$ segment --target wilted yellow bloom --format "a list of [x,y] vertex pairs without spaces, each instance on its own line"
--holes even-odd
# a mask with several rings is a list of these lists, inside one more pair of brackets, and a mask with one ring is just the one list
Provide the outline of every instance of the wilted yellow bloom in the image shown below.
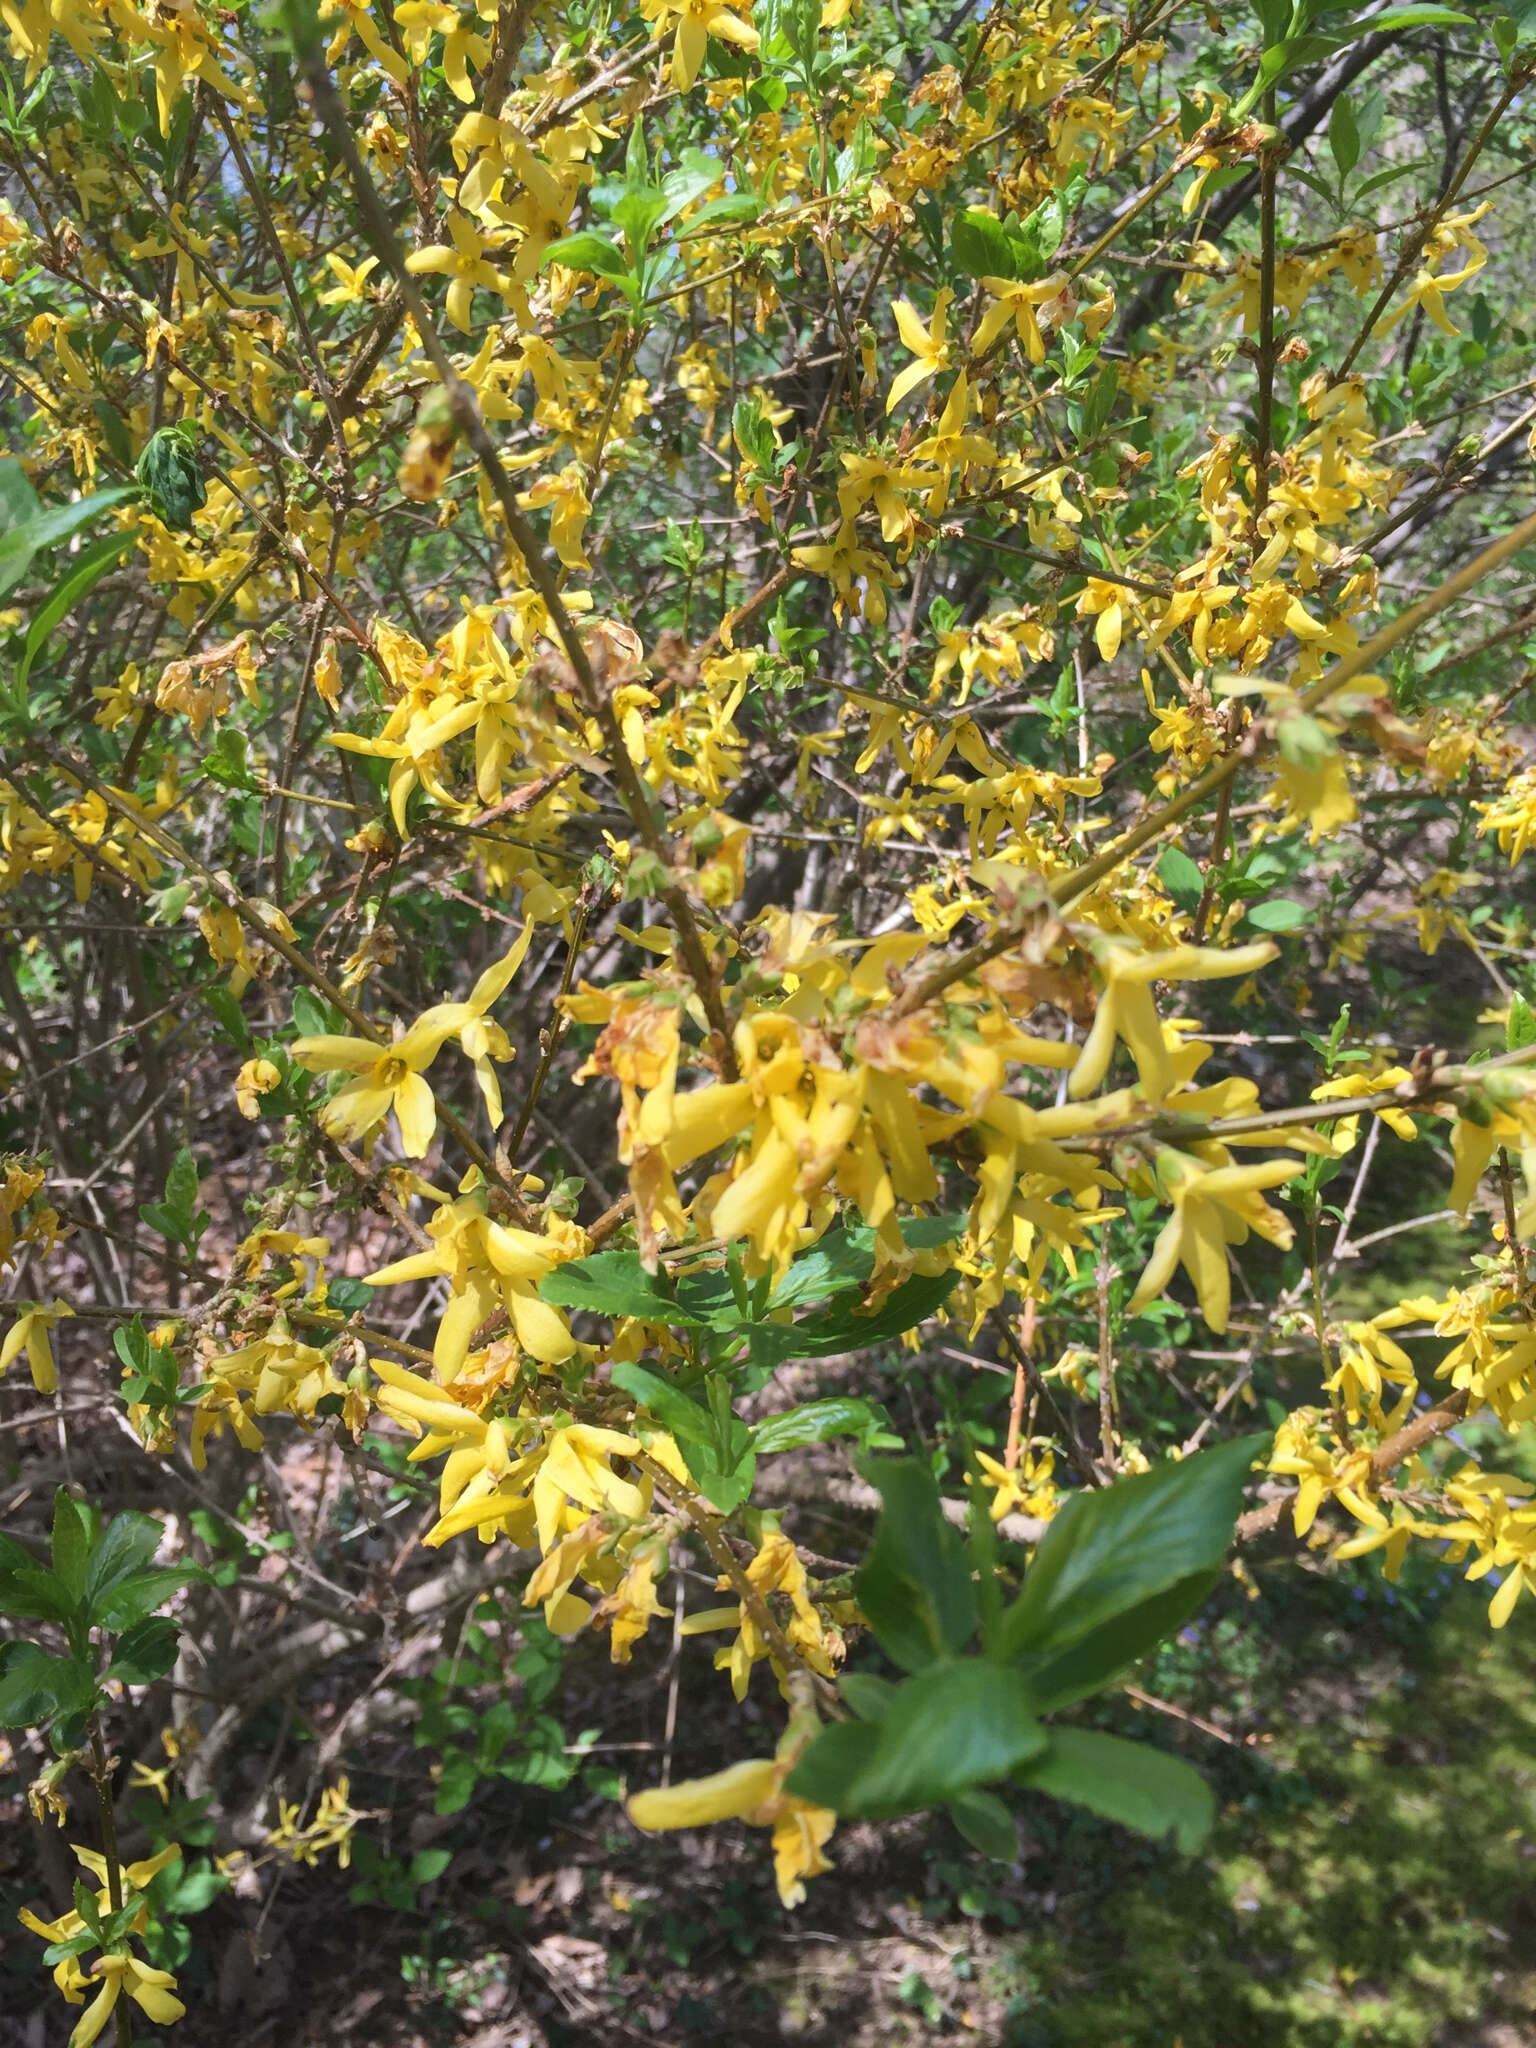
[[262,1058],[256,1058],[243,1063],[237,1075],[234,1091],[239,1112],[249,1120],[255,1120],[260,1114],[260,1098],[276,1089],[281,1084],[281,1073],[272,1061]]

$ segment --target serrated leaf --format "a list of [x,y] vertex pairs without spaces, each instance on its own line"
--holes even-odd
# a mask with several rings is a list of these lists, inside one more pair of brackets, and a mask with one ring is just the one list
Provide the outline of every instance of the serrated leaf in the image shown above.
[[166,1617],[152,1615],[137,1622],[121,1636],[105,1674],[128,1684],[150,1684],[171,1670],[176,1660],[179,1631],[175,1622]]
[[844,1436],[858,1436],[866,1439],[883,1428],[885,1419],[879,1410],[867,1401],[849,1397],[833,1397],[806,1403],[757,1425],[753,1443],[758,1455],[769,1455]]
[[672,1326],[707,1327],[707,1318],[685,1309],[659,1276],[646,1272],[638,1253],[626,1251],[601,1252],[555,1267],[539,1285],[541,1298],[558,1306],[590,1312],[612,1318],[634,1318]]
[[[82,1586],[82,1600],[91,1621],[100,1619],[112,1594],[128,1579],[144,1570],[153,1559],[163,1538],[163,1525],[151,1516],[127,1510],[114,1518],[91,1551]],[[149,1341],[139,1327],[147,1356]]]
[[31,1643],[7,1643],[0,1648],[0,1727],[33,1726],[46,1722],[61,1712],[83,1712],[95,1695],[94,1674],[85,1660],[67,1656],[50,1656]]

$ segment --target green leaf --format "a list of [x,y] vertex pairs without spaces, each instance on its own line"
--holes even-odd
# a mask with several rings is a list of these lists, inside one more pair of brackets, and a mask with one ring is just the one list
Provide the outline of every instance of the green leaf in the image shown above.
[[1368,17],[1352,27],[1346,40],[1352,40],[1368,32],[1372,34],[1423,26],[1471,25],[1473,16],[1440,5],[1411,4],[1388,9],[1382,14]]
[[1341,180],[1346,179],[1359,160],[1361,149],[1361,141],[1353,104],[1347,96],[1342,95],[1333,103],[1328,130],[1328,144]]
[[1506,1025],[1506,1049],[1510,1051],[1521,1050],[1536,1043],[1536,1013],[1524,995],[1517,991],[1512,998]]
[[203,758],[202,771],[223,786],[246,792],[252,792],[259,788],[247,762],[248,743],[246,735],[235,727],[227,726],[220,730],[213,744]]
[[41,504],[21,464],[13,458],[0,458],[0,542],[33,522],[41,514]]
[[128,1684],[149,1684],[162,1677],[171,1670],[176,1660],[179,1631],[175,1622],[166,1617],[150,1616],[136,1623],[122,1635],[108,1668],[106,1676],[119,1679]]
[[51,635],[69,613],[133,543],[136,537],[132,529],[110,535],[83,551],[37,613],[29,627],[13,684],[18,700],[22,696],[36,659]]
[[[1050,1655],[1083,1648],[1144,1605],[1166,1595],[1192,1596],[1196,1583],[1217,1573],[1230,1543],[1248,1472],[1270,1438],[1253,1434],[1120,1481],[1105,1490],[1078,1492],[1053,1520],[1027,1574],[1021,1595],[1004,1619],[1000,1648],[1009,1657],[1029,1655],[1033,1676],[1045,1680]],[[1104,1654],[1113,1652],[1114,1640],[1105,1637]]]
[[[163,1525],[151,1516],[128,1510],[115,1517],[92,1550],[82,1586],[82,1598],[91,1622],[100,1620],[114,1591],[132,1576],[143,1571],[152,1561],[163,1538]],[[118,1330],[113,1338],[126,1337],[132,1349],[133,1327]],[[139,1335],[143,1338],[147,1357],[148,1339],[136,1317]]]
[[238,1001],[226,987],[220,985],[202,991],[202,1000],[236,1050],[244,1054],[251,1048],[251,1033]]
[[1107,424],[1118,393],[1118,371],[1113,363],[1105,363],[1099,371],[1084,403],[1082,411],[1082,429],[1084,439],[1091,441],[1099,435]]
[[874,1314],[860,1314],[856,1306],[836,1305],[820,1315],[810,1316],[789,1327],[794,1346],[784,1354],[794,1359],[856,1351],[901,1335],[928,1320],[938,1310],[961,1278],[958,1270],[934,1276],[917,1275],[897,1287]]
[[1024,1654],[1017,1660],[1038,1713],[1051,1713],[1098,1692],[1174,1634],[1203,1606],[1219,1579],[1219,1571],[1190,1573],[1162,1592],[1103,1623],[1069,1647],[1036,1657]]
[[67,1621],[75,1612],[77,1604],[61,1581],[50,1571],[29,1562],[27,1566],[0,1569],[0,1613],[19,1619],[43,1619],[61,1622]]
[[979,208],[967,208],[956,217],[951,229],[950,250],[953,263],[960,272],[969,277],[997,276],[1010,279],[1017,276],[1015,250],[1001,221],[991,213]]
[[51,1536],[51,1560],[54,1575],[73,1603],[80,1604],[84,1592],[88,1560],[91,1552],[93,1531],[90,1515],[62,1486],[56,1490]]
[[672,1326],[707,1327],[707,1318],[685,1310],[660,1276],[646,1271],[636,1251],[601,1252],[557,1267],[539,1284],[541,1298],[559,1306],[592,1312],[613,1319],[631,1317]]
[[631,1394],[655,1415],[681,1447],[691,1443],[712,1444],[715,1423],[707,1410],[653,1372],[632,1362],[620,1360],[612,1364],[611,1382]]
[[894,1701],[898,1688],[894,1682],[863,1672],[844,1672],[839,1679],[839,1691],[844,1701],[861,1720],[877,1720],[887,1712]]
[[194,513],[206,503],[206,492],[195,453],[201,430],[193,423],[183,422],[157,431],[146,445],[134,473],[150,497],[153,508],[166,526],[174,531],[191,531]]
[[1188,1763],[1152,1746],[1089,1730],[1052,1729],[1050,1752],[1021,1766],[1014,1774],[1017,1784],[1081,1806],[1156,1840],[1172,1837],[1177,1849],[1192,1855],[1203,1846],[1215,1818],[1215,1799],[1205,1779]]
[[1163,885],[1180,909],[1187,914],[1193,914],[1201,901],[1204,887],[1204,877],[1198,864],[1180,848],[1168,845],[1158,859],[1158,875]]
[[334,1017],[329,1007],[310,990],[301,988],[295,991],[292,1007],[294,1025],[298,1034],[305,1036],[329,1035],[335,1032],[343,1021]]
[[949,1803],[949,1813],[957,1828],[969,1843],[981,1853],[997,1861],[1009,1864],[1014,1862],[1018,1854],[1018,1837],[1015,1817],[996,1795],[978,1788],[973,1788]]
[[[786,1782],[787,1790],[850,1817],[885,1818],[953,1800],[976,1786],[997,1781],[1046,1748],[1050,1735],[1033,1713],[1019,1675],[985,1659],[943,1659],[901,1685],[888,1712],[879,1721],[850,1723],[816,1738]],[[827,1734],[835,1732],[840,1739],[823,1752]],[[855,1731],[856,1742],[846,1741],[844,1729]]]
[[[679,166],[662,179],[663,207],[658,224],[666,224],[705,194],[712,186],[721,181],[725,173],[725,164],[697,149],[689,148],[684,151]],[[725,195],[731,199],[739,195]]]
[[616,278],[627,276],[630,268],[623,251],[605,237],[591,231],[583,231],[556,240],[546,247],[540,261],[540,269],[559,263],[572,270]]
[[39,1725],[62,1711],[83,1711],[95,1695],[94,1673],[83,1658],[50,1656],[31,1643],[8,1643],[0,1646],[0,1726],[10,1727]]
[[843,1436],[857,1436],[867,1440],[885,1432],[886,1418],[878,1407],[866,1401],[849,1397],[834,1397],[806,1403],[757,1425],[753,1441],[758,1455],[768,1455]]
[[749,1497],[756,1468],[751,1431],[731,1410],[728,1385],[721,1375],[711,1375],[707,1383],[712,1408],[706,1409],[644,1367],[622,1360],[612,1367],[611,1380],[635,1396],[658,1417],[677,1442],[692,1477],[702,1493],[722,1513],[730,1513]]
[[32,510],[22,519],[11,524],[17,512],[27,511],[23,489],[30,494],[30,488],[17,463],[0,463],[9,480],[0,485],[0,597],[4,597],[23,580],[35,557],[66,539],[115,505],[137,494],[132,486],[116,487],[53,509],[41,509],[33,493],[31,497]]
[[925,1464],[910,1458],[877,1461],[865,1468],[865,1476],[881,1492],[882,1508],[876,1536],[854,1580],[855,1594],[885,1652],[906,1671],[917,1671],[965,1647],[977,1626],[977,1606],[968,1555],[960,1536],[943,1519],[935,1477]]
[[1309,915],[1304,905],[1293,900],[1280,898],[1258,903],[1247,911],[1245,922],[1260,931],[1275,933],[1293,931],[1305,924]]
[[117,1630],[128,1629],[153,1612],[186,1584],[209,1582],[209,1575],[201,1566],[178,1565],[135,1574],[121,1582],[101,1601],[99,1624]]
[[686,240],[708,226],[739,223],[748,224],[757,221],[763,210],[763,203],[755,192],[738,191],[721,195],[705,204],[692,218],[679,235],[679,240]]

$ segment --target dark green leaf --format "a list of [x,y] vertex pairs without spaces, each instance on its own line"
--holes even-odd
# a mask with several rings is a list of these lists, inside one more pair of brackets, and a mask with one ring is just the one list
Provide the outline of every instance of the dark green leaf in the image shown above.
[[[152,1517],[131,1510],[118,1514],[104,1531],[91,1554],[81,1591],[90,1621],[98,1621],[112,1593],[125,1581],[151,1563],[163,1537],[163,1525]],[[148,1350],[148,1338],[138,1324],[139,1334],[144,1337],[146,1355]]]
[[61,1486],[56,1490],[51,1537],[51,1558],[53,1573],[73,1603],[80,1603],[85,1588],[87,1564],[92,1544],[92,1525],[88,1512]]
[[976,1630],[977,1608],[968,1555],[960,1537],[943,1519],[936,1482],[929,1467],[915,1459],[880,1460],[866,1467],[866,1476],[882,1495],[882,1511],[874,1541],[855,1578],[855,1595],[886,1653],[906,1671],[916,1671],[963,1648]]
[[27,1567],[0,1569],[0,1612],[15,1618],[47,1619],[61,1622],[68,1620],[75,1611],[76,1605],[64,1584],[50,1571],[30,1563]]
[[873,1314],[860,1314],[855,1306],[841,1302],[792,1326],[793,1346],[784,1356],[795,1358],[825,1356],[857,1351],[899,1336],[927,1321],[941,1307],[960,1279],[958,1270],[933,1276],[917,1275],[897,1287]]
[[981,1853],[997,1861],[1012,1864],[1018,1855],[1018,1837],[1015,1817],[996,1795],[978,1788],[974,1788],[949,1803],[949,1813],[957,1828],[969,1843]]
[[102,1598],[98,1619],[100,1624],[116,1630],[126,1629],[153,1612],[188,1583],[208,1583],[208,1575],[200,1566],[179,1565],[138,1573],[122,1581]]
[[556,1267],[539,1285],[542,1298],[556,1305],[595,1313],[611,1318],[631,1317],[671,1326],[705,1327],[707,1319],[684,1309],[659,1275],[647,1273],[635,1251],[602,1252]]
[[1021,1596],[1005,1618],[1002,1643],[1005,1655],[1066,1651],[1146,1602],[1219,1569],[1230,1541],[1248,1472],[1270,1438],[1254,1434],[1120,1481],[1105,1490],[1078,1493],[1053,1520],[1026,1578]]
[[40,1725],[62,1710],[83,1710],[95,1695],[94,1673],[83,1658],[50,1656],[31,1643],[7,1643],[0,1648],[0,1727]]
[[1052,1729],[1050,1752],[1021,1766],[1014,1774],[1017,1784],[1079,1805],[1154,1839],[1172,1837],[1178,1849],[1193,1854],[1203,1846],[1215,1817],[1215,1799],[1205,1779],[1186,1762],[1152,1746],[1089,1730]]
[[107,1670],[107,1676],[138,1685],[151,1683],[170,1671],[176,1660],[179,1631],[175,1622],[165,1617],[151,1616],[137,1622],[122,1635]]
[[[954,1800],[973,1787],[997,1781],[1046,1747],[1049,1733],[1032,1713],[1019,1675],[997,1664],[975,1658],[942,1660],[901,1685],[888,1712],[878,1722],[845,1724],[816,1738],[786,1782],[788,1790],[851,1817],[884,1818]],[[825,1751],[821,1748],[830,1733],[839,1738]],[[856,1742],[847,1741],[846,1729],[855,1731]]]

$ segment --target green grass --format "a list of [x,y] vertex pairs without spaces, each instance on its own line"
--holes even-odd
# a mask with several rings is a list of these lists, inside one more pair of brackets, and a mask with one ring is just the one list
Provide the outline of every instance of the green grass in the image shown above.
[[[1247,1627],[1234,1632],[1233,1704],[1290,1694],[1291,1712],[1258,1747],[1201,1758],[1222,1781],[1223,1809],[1209,1852],[1193,1862],[1134,1854],[1104,1837],[1114,1874],[1065,1892],[1049,1927],[1036,1927],[995,1953],[999,1991],[1014,1990],[1007,2043],[1015,2048],[1445,2048],[1536,2040],[1536,1612],[1519,1610],[1502,1635],[1489,1631],[1481,1600],[1453,1587],[1425,1626],[1378,1629],[1380,1593],[1359,1604],[1351,1628],[1347,1589],[1324,1587],[1292,1604],[1258,1671],[1239,1668],[1252,1650]],[[1084,1865],[1088,1831],[1067,1827],[1058,1846],[1067,1885]],[[1208,1710],[1223,1684],[1219,1654],[1190,1687]]]

